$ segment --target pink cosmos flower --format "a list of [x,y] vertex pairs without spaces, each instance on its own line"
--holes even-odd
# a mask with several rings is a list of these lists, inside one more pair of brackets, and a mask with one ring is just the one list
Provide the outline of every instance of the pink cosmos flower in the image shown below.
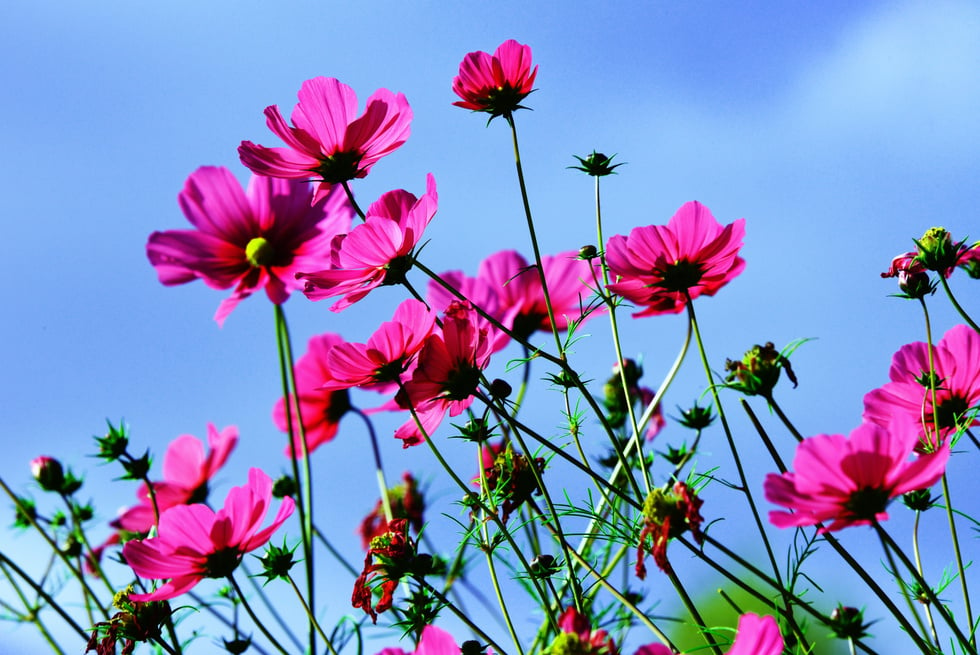
[[402,649],[397,647],[385,648],[376,655],[460,655],[460,647],[449,633],[433,625],[428,625],[423,628],[416,650],[411,653],[407,653]]
[[538,66],[531,68],[532,55],[530,47],[509,39],[501,44],[492,55],[482,51],[468,53],[460,64],[459,71],[452,84],[453,92],[462,99],[452,104],[463,108],[490,113],[492,118],[498,116],[510,117],[513,111],[522,108],[521,101],[532,92]]
[[902,430],[909,430],[918,435],[926,450],[936,442],[935,435],[937,424],[940,432],[940,442],[959,429],[979,424],[972,410],[980,406],[980,334],[965,325],[957,325],[950,329],[933,348],[936,382],[935,405],[929,382],[929,354],[926,342],[916,342],[903,346],[893,357],[889,373],[890,382],[866,394],[864,401],[864,420],[888,427],[900,422]]
[[387,192],[367,209],[365,221],[346,234],[337,236],[332,243],[328,269],[298,274],[305,282],[304,292],[312,301],[335,296],[343,296],[331,307],[331,311],[340,311],[361,299],[377,286],[400,284],[413,263],[413,251],[421,239],[424,230],[436,213],[438,196],[434,176],[428,174],[426,192],[420,199],[403,189]]
[[267,126],[286,143],[287,147],[269,148],[244,140],[238,149],[242,163],[255,173],[273,177],[306,180],[313,178],[320,180],[317,199],[326,194],[332,185],[365,177],[376,162],[402,145],[409,137],[412,112],[404,95],[381,88],[368,98],[364,113],[355,119],[358,105],[355,91],[334,78],[317,77],[303,82],[298,93],[298,102],[291,115],[292,127],[287,124],[277,106],[266,107]]
[[[492,349],[487,331],[479,327],[474,318],[476,314],[468,304],[454,301],[446,311],[441,332],[437,332],[428,337],[419,354],[418,364],[410,379],[396,397],[399,406],[406,409],[413,407],[425,433],[431,435],[441,422],[448,410],[450,416],[457,416],[471,405],[480,380],[481,371],[488,365]],[[405,447],[421,443],[424,435],[413,417],[397,430],[395,436],[402,440]]]
[[362,387],[385,393],[395,387],[407,372],[414,368],[415,356],[434,329],[436,316],[420,301],[409,299],[404,301],[396,308],[392,320],[381,324],[365,344],[355,343],[342,343],[332,346],[326,355],[327,364],[323,372],[326,376],[321,385],[320,389],[335,390]]
[[159,536],[143,540],[127,542],[123,549],[123,556],[135,573],[144,579],[171,579],[150,594],[130,594],[131,601],[167,600],[187,592],[204,578],[223,578],[229,576],[239,564],[245,554],[264,545],[294,510],[294,501],[289,497],[283,498],[276,516],[268,527],[260,529],[268,511],[272,496],[272,481],[262,470],[251,468],[246,485],[232,488],[227,495],[223,508],[216,512],[203,504],[177,506],[170,509],[160,517]]
[[606,248],[606,260],[612,274],[619,279],[607,287],[644,310],[634,313],[634,317],[681,312],[686,304],[686,292],[692,299],[702,295],[712,295],[743,271],[746,262],[738,255],[744,236],[744,218],[723,227],[716,221],[708,209],[697,201],[685,203],[665,226],[635,227],[627,238],[617,234],[609,239]]
[[[226,461],[231,452],[237,444],[239,435],[236,426],[228,426],[220,431],[210,422],[207,427],[208,452],[200,439],[190,434],[180,435],[170,443],[164,455],[163,468],[163,480],[152,484],[158,510],[161,515],[168,509],[176,506],[203,502],[207,499],[209,482]],[[148,488],[144,483],[137,492],[138,504],[125,510],[113,522],[111,526],[135,533],[145,533],[155,524],[155,516]]]
[[342,191],[321,199],[311,205],[312,191],[309,184],[253,175],[245,192],[229,170],[222,167],[201,167],[189,176],[178,198],[182,212],[195,229],[154,232],[147,242],[147,255],[163,284],[170,286],[201,279],[210,287],[220,289],[234,288],[233,295],[222,302],[214,317],[220,326],[240,301],[263,287],[272,303],[281,304],[287,300],[292,290],[303,286],[294,279],[297,272],[315,267],[326,260],[332,237],[349,229],[353,211]]
[[[351,407],[347,389],[326,390],[322,388],[323,381],[331,377],[331,367],[327,357],[333,348],[344,344],[343,337],[333,333],[326,333],[309,339],[307,353],[298,359],[295,366],[296,386],[299,391],[299,405],[306,436],[307,452],[311,453],[321,445],[333,439],[338,432],[340,419]],[[294,444],[287,444],[284,452],[287,457],[292,457],[294,445],[296,458],[301,458],[303,452],[297,417],[292,409],[292,396],[290,396],[290,408],[294,425]],[[279,398],[273,411],[273,419],[280,430],[288,433],[288,424],[284,400]]]
[[[538,272],[518,252],[510,250],[496,253],[481,262],[476,278],[470,278],[459,272],[445,273],[442,277],[520,338],[526,339],[537,330],[550,332],[551,328]],[[591,316],[590,299],[595,295],[594,284],[600,274],[598,264],[579,259],[575,250],[541,258],[558,331],[567,330],[570,322],[584,320]],[[434,307],[447,307],[456,297],[432,281],[429,286],[429,299]],[[509,336],[487,325],[488,329],[492,332],[495,352],[506,346]]]
[[932,453],[910,460],[916,441],[915,434],[896,425],[887,428],[865,422],[846,437],[842,435],[819,435],[806,439],[798,446],[793,465],[795,472],[767,475],[764,485],[766,500],[793,511],[771,511],[769,517],[771,523],[779,528],[815,525],[832,520],[831,525],[818,528],[820,533],[835,531],[853,525],[866,525],[889,518],[885,508],[891,499],[907,492],[930,487],[943,475],[950,452],[947,444]]
[[573,607],[568,607],[562,614],[558,622],[558,626],[561,631],[555,641],[560,645],[572,645],[567,642],[572,642],[575,647],[571,648],[551,648],[552,652],[573,652],[579,655],[617,655],[619,651],[613,638],[603,629],[593,630],[590,620]]
[[727,655],[780,655],[783,651],[784,644],[776,620],[771,616],[761,616],[751,613],[747,613],[740,616],[735,639],[731,649],[727,653]]

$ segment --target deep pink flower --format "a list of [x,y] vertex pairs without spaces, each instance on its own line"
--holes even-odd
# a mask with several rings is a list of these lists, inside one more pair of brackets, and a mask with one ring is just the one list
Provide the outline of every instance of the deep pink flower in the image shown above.
[[767,475],[764,485],[766,500],[793,511],[771,511],[769,517],[771,523],[779,528],[814,525],[830,521],[831,525],[820,527],[819,533],[835,531],[851,525],[866,525],[889,518],[885,508],[891,499],[907,492],[930,487],[942,476],[950,453],[947,444],[930,454],[911,459],[916,442],[915,434],[896,425],[887,428],[865,422],[846,437],[842,435],[819,435],[806,439],[798,446],[793,464],[794,472]]
[[[209,482],[226,461],[231,452],[237,444],[239,435],[236,426],[228,426],[220,431],[210,422],[207,427],[208,452],[200,439],[190,434],[180,435],[169,444],[163,459],[163,481],[152,482],[157,509],[160,514],[173,506],[206,502]],[[133,533],[145,533],[154,525],[155,517],[149,491],[144,483],[137,492],[138,504],[125,510],[112,523],[113,527],[120,528]]]
[[601,629],[593,630],[590,620],[573,607],[568,607],[564,611],[558,621],[558,626],[561,632],[556,638],[551,648],[551,652],[570,652],[579,655],[618,655],[619,650],[614,641],[607,631]]
[[980,406],[980,334],[965,325],[957,325],[950,329],[933,348],[936,382],[935,403],[930,389],[928,348],[925,342],[916,342],[903,346],[893,357],[889,373],[890,382],[864,396],[864,419],[886,427],[899,423],[902,430],[911,430],[923,443],[919,450],[928,450],[936,444],[935,434],[938,423],[941,442],[957,430],[979,424],[972,411]]
[[[328,354],[332,349],[344,343],[342,336],[332,333],[324,333],[309,340],[306,354],[298,359],[295,366],[296,386],[299,392],[300,411],[306,436],[307,453],[311,453],[321,445],[333,439],[338,431],[340,419],[351,407],[347,389],[326,390],[322,388],[323,380],[331,378],[331,367],[328,360]],[[280,430],[288,433],[288,424],[283,397],[278,399],[273,411],[273,419]],[[292,395],[290,395],[296,458],[302,458],[302,442],[298,425],[298,418],[292,408]],[[293,455],[293,446],[287,444],[284,452],[288,458]]]
[[368,98],[364,114],[355,118],[358,107],[356,94],[350,87],[333,78],[317,77],[303,82],[298,93],[298,102],[291,115],[292,127],[287,124],[276,105],[265,108],[268,126],[288,147],[267,148],[244,140],[238,149],[243,164],[256,173],[273,177],[304,180],[315,179],[320,181],[317,197],[324,195],[332,185],[365,176],[376,162],[402,145],[409,137],[412,112],[404,95],[381,88]]
[[[481,261],[476,278],[469,278],[458,272],[443,274],[443,278],[455,286],[469,299],[522,339],[526,339],[537,330],[550,332],[551,328],[538,271],[516,251],[509,250],[496,253]],[[558,331],[567,330],[570,322],[583,321],[592,315],[590,300],[595,294],[594,286],[600,275],[598,264],[579,259],[577,251],[569,251],[541,258]],[[429,284],[429,298],[435,307],[447,307],[456,297],[434,282]],[[501,350],[509,340],[506,334],[494,329],[494,351]]]
[[532,90],[538,67],[531,68],[532,55],[530,47],[509,39],[501,44],[492,55],[482,51],[468,53],[460,64],[458,76],[454,78],[452,86],[454,93],[462,99],[452,104],[463,108],[490,113],[492,118],[498,116],[510,117],[513,111],[522,107],[521,102]]
[[329,297],[344,296],[331,307],[331,311],[340,311],[361,299],[377,286],[401,283],[413,262],[413,251],[421,239],[424,230],[436,213],[438,196],[434,176],[428,174],[426,192],[420,199],[403,189],[387,192],[367,209],[365,221],[346,234],[337,236],[332,242],[328,269],[298,274],[305,282],[304,292],[312,301]]
[[[403,409],[414,408],[425,434],[431,435],[441,422],[448,410],[450,416],[459,416],[471,403],[480,381],[481,372],[488,365],[491,352],[491,344],[486,330],[479,327],[475,319],[476,314],[468,304],[454,301],[446,311],[441,332],[436,332],[427,338],[420,352],[417,366],[408,382],[395,398]],[[396,431],[396,437],[403,440],[405,447],[422,443],[423,433],[413,417]]]
[[449,633],[433,625],[428,625],[423,628],[416,650],[411,653],[407,653],[402,649],[397,647],[385,648],[376,655],[460,655],[460,647]]
[[685,291],[692,299],[702,295],[713,295],[743,270],[746,262],[738,255],[744,236],[744,218],[723,227],[716,221],[708,209],[697,201],[685,203],[665,226],[635,227],[627,238],[617,234],[608,240],[606,251],[606,260],[612,274],[617,277],[617,281],[607,286],[609,290],[644,308],[633,316],[645,316],[682,311],[686,304]]
[[406,373],[414,367],[415,356],[434,329],[436,316],[420,301],[409,299],[404,301],[396,308],[392,320],[381,324],[365,344],[355,343],[342,343],[332,346],[326,356],[325,378],[321,383],[321,389],[337,390],[359,387],[385,392],[396,386]]
[[260,529],[268,511],[272,496],[272,479],[259,469],[251,468],[247,485],[232,488],[227,495],[223,508],[216,512],[203,504],[177,506],[166,511],[160,518],[159,536],[139,541],[128,541],[123,549],[123,556],[135,573],[142,578],[171,580],[151,593],[130,595],[131,600],[146,601],[171,599],[188,591],[204,578],[224,578],[232,573],[246,553],[263,546],[294,510],[294,501],[289,497],[283,498],[276,516],[268,527]]
[[245,192],[229,170],[222,167],[201,167],[189,176],[178,198],[182,212],[195,229],[154,232],[147,242],[147,255],[163,284],[170,286],[201,279],[210,287],[218,289],[234,288],[233,295],[222,302],[214,317],[220,325],[239,302],[256,291],[264,288],[270,300],[277,304],[285,303],[291,291],[302,286],[294,277],[298,271],[311,269],[327,261],[331,238],[349,229],[353,211],[342,190],[311,205],[312,188],[301,182],[253,176]]
[[751,613],[747,613],[740,616],[735,639],[727,655],[782,655],[784,643],[776,620],[771,616],[761,616]]

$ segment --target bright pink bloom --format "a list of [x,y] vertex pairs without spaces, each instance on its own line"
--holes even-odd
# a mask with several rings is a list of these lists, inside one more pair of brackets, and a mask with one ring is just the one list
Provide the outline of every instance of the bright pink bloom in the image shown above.
[[612,274],[619,279],[607,287],[644,310],[634,313],[635,317],[681,312],[686,304],[685,291],[692,299],[702,295],[713,295],[743,270],[746,262],[738,255],[744,236],[744,218],[723,227],[716,221],[708,209],[697,201],[685,203],[665,226],[635,227],[627,238],[616,234],[607,243],[606,260]]
[[147,255],[163,284],[170,286],[201,279],[210,287],[220,289],[235,287],[232,296],[222,302],[214,317],[220,325],[239,302],[263,287],[271,301],[280,305],[287,300],[292,290],[302,286],[295,278],[296,272],[316,267],[327,260],[331,238],[349,229],[353,211],[343,191],[311,204],[312,188],[306,183],[256,176],[252,177],[245,192],[229,170],[222,167],[201,167],[189,176],[178,198],[183,214],[196,229],[154,232],[147,242]]
[[929,356],[926,342],[916,342],[903,346],[893,357],[889,373],[890,382],[866,394],[864,401],[864,419],[883,426],[902,424],[901,430],[910,430],[922,440],[935,445],[935,432],[938,425],[942,442],[956,430],[979,424],[972,411],[980,406],[980,334],[965,325],[957,325],[950,329],[934,347],[933,352],[936,380],[935,405],[929,382]]
[[434,176],[428,174],[426,192],[420,199],[403,189],[387,192],[367,209],[365,221],[346,234],[336,237],[332,243],[328,269],[298,274],[305,282],[304,292],[312,301],[335,296],[344,296],[331,307],[331,311],[340,311],[361,299],[377,286],[400,284],[413,262],[413,251],[421,239],[424,230],[436,213],[438,196]]
[[414,367],[415,356],[434,329],[436,316],[420,301],[409,299],[404,301],[396,308],[392,320],[381,324],[365,344],[355,343],[341,343],[331,347],[326,356],[327,364],[324,371],[327,377],[321,382],[321,389],[335,390],[362,387],[385,393],[397,384],[407,372]]
[[[550,332],[551,328],[538,271],[517,252],[511,250],[496,253],[482,261],[476,279],[454,272],[441,276],[458,288],[469,300],[479,305],[499,322],[525,340],[537,330]],[[567,251],[556,255],[542,257],[542,263],[558,330],[567,330],[571,321],[582,321],[591,316],[590,301],[595,294],[595,285],[600,275],[598,264],[579,259],[577,251]],[[429,284],[429,298],[435,307],[446,307],[456,297],[434,282]],[[501,350],[510,339],[504,334],[494,329],[494,351]]]
[[[207,427],[208,452],[199,438],[189,434],[180,435],[169,444],[164,456],[162,481],[152,482],[157,508],[160,514],[172,507],[189,504],[206,502],[209,489],[209,482],[226,461],[238,441],[238,429],[234,426],[226,427],[220,431],[210,422]],[[133,533],[145,533],[154,525],[155,521],[152,501],[145,483],[137,492],[139,503],[120,514],[112,523],[113,527],[120,528]]]
[[216,512],[203,504],[176,506],[161,515],[158,537],[127,542],[123,549],[123,557],[138,576],[151,579],[171,579],[152,593],[130,595],[131,600],[140,601],[168,600],[187,592],[204,578],[224,578],[232,573],[246,553],[263,546],[294,510],[294,501],[289,497],[283,498],[276,516],[268,527],[261,529],[272,499],[272,481],[262,470],[251,468],[247,485],[232,488],[227,495],[223,508]]
[[776,620],[771,616],[760,616],[751,613],[747,613],[740,616],[736,635],[733,645],[726,655],[780,655],[783,651],[784,644]]
[[[344,344],[343,338],[333,333],[324,333],[309,340],[306,354],[298,359],[295,366],[296,384],[299,394],[300,411],[306,436],[307,452],[311,453],[322,444],[332,440],[337,434],[341,417],[351,408],[347,389],[328,390],[322,389],[323,381],[331,378],[331,367],[327,357],[333,348]],[[273,419],[280,430],[289,433],[284,401],[281,397],[277,402],[273,411]],[[292,410],[292,401],[291,408],[296,458],[302,458],[302,442],[298,425],[298,418]],[[288,443],[284,451],[287,457],[292,456],[293,448]]]
[[376,655],[460,655],[460,647],[449,633],[433,625],[428,625],[423,628],[416,650],[409,654],[399,647],[385,648]]
[[907,492],[930,487],[943,475],[949,455],[948,444],[936,451],[910,460],[917,442],[914,434],[895,425],[888,429],[866,422],[846,437],[842,435],[818,435],[807,439],[798,446],[793,464],[794,472],[767,475],[764,485],[766,500],[793,511],[771,511],[769,517],[771,523],[779,528],[814,525],[831,521],[831,525],[820,527],[819,533],[834,531],[853,525],[866,525],[889,518],[885,508],[891,499]]
[[[450,416],[459,416],[471,403],[480,381],[481,372],[488,364],[492,350],[487,331],[478,326],[474,310],[466,303],[454,302],[446,311],[441,332],[437,332],[428,337],[419,354],[418,364],[410,380],[395,398],[401,408],[414,408],[425,434],[431,435],[441,422],[448,410]],[[413,417],[396,431],[396,437],[403,440],[405,447],[421,443],[424,435]]]
[[298,93],[298,102],[291,115],[292,127],[287,124],[276,105],[265,108],[268,126],[288,147],[267,148],[244,140],[238,149],[242,163],[256,173],[273,177],[305,180],[320,179],[317,197],[321,197],[334,185],[353,179],[365,177],[376,162],[402,145],[409,137],[412,112],[404,95],[381,88],[368,98],[364,113],[355,119],[358,107],[356,94],[350,87],[332,78],[318,77],[304,82]]
[[532,90],[538,67],[531,68],[532,55],[530,47],[509,39],[501,44],[492,55],[482,51],[468,53],[460,64],[459,75],[454,78],[452,86],[454,93],[462,99],[452,104],[463,108],[491,113],[491,118],[498,116],[510,117],[513,111],[523,107],[519,104]]
[[618,655],[619,651],[612,637],[604,629],[594,630],[588,618],[580,613],[573,607],[568,607],[559,618],[558,626],[562,632],[556,639],[559,644],[568,646],[572,644],[561,644],[562,641],[567,642],[571,636],[576,643],[574,648],[566,648],[552,649],[561,652],[573,652],[579,655]]

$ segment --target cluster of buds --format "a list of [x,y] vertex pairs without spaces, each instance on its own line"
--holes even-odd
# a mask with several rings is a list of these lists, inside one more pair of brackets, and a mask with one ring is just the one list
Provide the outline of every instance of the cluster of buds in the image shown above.
[[122,643],[122,655],[134,654],[136,644],[158,639],[164,626],[170,617],[171,609],[167,601],[142,602],[130,600],[129,595],[134,590],[131,586],[125,590],[116,594],[112,605],[120,610],[107,621],[96,623],[92,634],[86,646],[86,653],[93,651],[98,655],[115,655],[117,641]]
[[[423,576],[429,573],[432,567],[432,560],[430,556],[417,554],[415,542],[408,536],[408,521],[404,519],[395,519],[388,524],[388,531],[372,539],[365,560],[363,570],[355,582],[352,597],[352,606],[361,609],[371,617],[373,622],[377,622],[377,615],[391,608],[393,603],[393,594],[402,578],[409,576]],[[381,595],[377,603],[373,603],[373,592],[375,588]]]
[[529,500],[534,493],[540,493],[538,478],[545,470],[545,460],[540,457],[532,459],[526,455],[514,451],[512,444],[509,442],[497,452],[492,464],[483,470],[488,493],[495,494],[498,499],[502,513],[501,520],[505,523],[513,511]]

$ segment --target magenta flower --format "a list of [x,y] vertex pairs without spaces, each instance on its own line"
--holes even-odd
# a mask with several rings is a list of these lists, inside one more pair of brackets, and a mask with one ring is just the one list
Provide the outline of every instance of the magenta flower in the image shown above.
[[665,226],[635,227],[627,238],[617,234],[608,240],[605,258],[612,274],[617,277],[617,281],[608,285],[608,289],[644,309],[633,314],[637,317],[680,312],[686,305],[688,295],[692,299],[702,295],[712,295],[743,271],[746,262],[738,255],[744,236],[744,218],[723,227],[716,221],[708,209],[697,201],[685,203]]
[[772,524],[780,528],[815,525],[831,521],[830,526],[821,526],[818,531],[822,533],[839,530],[852,525],[866,525],[889,518],[885,508],[891,499],[907,492],[930,487],[943,475],[950,451],[945,445],[934,452],[910,460],[917,442],[914,434],[895,425],[888,429],[871,423],[863,423],[847,437],[840,435],[818,435],[807,439],[798,446],[793,464],[794,472],[767,475],[764,485],[766,500],[793,511],[771,511],[769,517]]
[[[481,262],[476,278],[469,278],[458,272],[443,274],[442,278],[455,286],[469,299],[522,339],[526,339],[537,330],[550,332],[551,328],[538,271],[517,252],[512,250],[495,253]],[[592,315],[590,300],[595,294],[594,286],[600,275],[598,264],[579,259],[577,251],[567,251],[556,255],[542,257],[542,263],[558,330],[564,332],[572,321],[583,321]],[[435,307],[447,307],[456,297],[434,282],[429,284],[429,299]],[[509,336],[490,327],[494,335],[494,351],[502,349],[509,340]]]
[[460,655],[460,647],[449,633],[433,625],[428,625],[423,628],[416,650],[409,654],[399,647],[385,648],[376,655]]
[[289,497],[283,498],[276,516],[268,527],[261,529],[272,498],[272,480],[258,468],[251,468],[247,485],[232,488],[227,495],[223,508],[216,512],[203,504],[177,506],[170,509],[160,517],[159,536],[143,540],[127,542],[123,549],[123,556],[135,573],[144,579],[171,579],[150,594],[130,594],[130,599],[136,601],[151,601],[171,599],[188,591],[204,578],[223,578],[230,575],[248,552],[263,546],[294,510],[294,501]]
[[402,145],[409,137],[412,112],[404,95],[381,88],[368,98],[364,113],[355,119],[358,107],[356,94],[350,87],[333,78],[318,77],[303,82],[298,93],[298,102],[291,115],[292,127],[287,124],[276,105],[265,108],[268,126],[288,147],[267,148],[244,140],[238,150],[243,164],[257,174],[281,178],[307,180],[312,178],[320,181],[317,198],[326,194],[332,185],[365,177],[376,162]]
[[305,282],[304,294],[313,301],[335,296],[343,296],[330,309],[339,312],[361,299],[377,286],[398,284],[404,281],[404,275],[412,266],[415,248],[421,239],[424,230],[436,213],[438,196],[434,176],[428,174],[426,192],[420,199],[405,190],[389,191],[368,208],[365,221],[346,234],[336,237],[332,243],[328,269],[298,274]]
[[[210,481],[227,460],[238,441],[238,429],[234,426],[226,427],[220,431],[210,422],[207,428],[208,452],[200,439],[190,434],[180,435],[169,444],[164,456],[162,481],[152,482],[157,509],[160,514],[172,507],[189,504],[206,502]],[[155,524],[155,516],[148,488],[144,483],[137,492],[138,504],[123,511],[112,523],[113,527],[120,528],[133,533],[145,533]]]
[[[309,339],[307,353],[298,359],[295,366],[296,386],[299,392],[299,405],[306,437],[307,452],[311,453],[321,445],[333,439],[338,432],[340,419],[351,407],[347,389],[326,390],[322,388],[323,380],[331,378],[331,367],[327,358],[332,348],[345,344],[343,338],[335,333],[326,333]],[[290,407],[293,423],[294,445],[287,444],[284,452],[287,457],[292,457],[294,446],[297,459],[301,458],[303,451],[297,416],[292,406],[292,395],[290,395]],[[279,398],[273,410],[273,420],[281,431],[289,433],[284,398]]]
[[453,92],[462,99],[453,103],[457,107],[491,113],[491,119],[497,116],[504,116],[509,119],[514,110],[522,108],[521,101],[532,92],[538,66],[531,68],[532,55],[530,47],[509,39],[501,44],[492,55],[482,51],[468,53],[460,64],[459,71],[452,84]]
[[780,655],[783,651],[784,644],[776,620],[771,616],[760,616],[751,613],[747,613],[740,616],[735,639],[731,649],[727,653],[727,655]]
[[365,344],[355,343],[342,343],[332,346],[326,356],[327,365],[323,372],[327,376],[321,384],[321,389],[337,390],[355,387],[367,388],[384,393],[392,389],[414,366],[416,355],[435,328],[436,315],[421,302],[413,299],[404,300],[396,309],[392,320],[381,324]]
[[572,607],[567,607],[558,620],[558,626],[561,631],[550,648],[550,652],[573,653],[580,655],[618,655],[619,651],[613,638],[603,629],[594,630],[589,619]]
[[923,443],[920,449],[928,450],[936,444],[935,433],[938,426],[941,443],[955,432],[978,424],[975,411],[980,405],[980,334],[965,325],[957,325],[950,329],[934,347],[933,352],[936,379],[935,404],[930,387],[928,344],[921,342],[904,345],[893,357],[889,373],[890,382],[864,396],[864,419],[882,426],[901,424],[901,429],[913,431]]
[[349,229],[353,211],[342,191],[311,204],[312,191],[309,185],[300,182],[253,176],[244,192],[232,173],[224,167],[201,167],[189,176],[178,198],[182,212],[195,229],[154,232],[147,242],[147,255],[163,284],[170,286],[201,279],[210,287],[218,289],[234,288],[233,295],[222,302],[214,317],[220,325],[239,302],[256,291],[264,288],[270,300],[277,305],[285,302],[292,291],[302,286],[294,277],[298,271],[313,268],[327,260],[332,237]]
[[474,318],[476,314],[468,304],[455,302],[447,309],[441,330],[428,337],[419,354],[418,364],[410,379],[396,397],[399,406],[405,409],[413,408],[422,426],[421,430],[413,417],[396,431],[396,437],[403,440],[405,447],[421,443],[425,433],[431,435],[441,422],[448,410],[450,416],[457,416],[471,405],[479,384],[482,371],[488,364],[492,349],[487,331],[479,327]]

